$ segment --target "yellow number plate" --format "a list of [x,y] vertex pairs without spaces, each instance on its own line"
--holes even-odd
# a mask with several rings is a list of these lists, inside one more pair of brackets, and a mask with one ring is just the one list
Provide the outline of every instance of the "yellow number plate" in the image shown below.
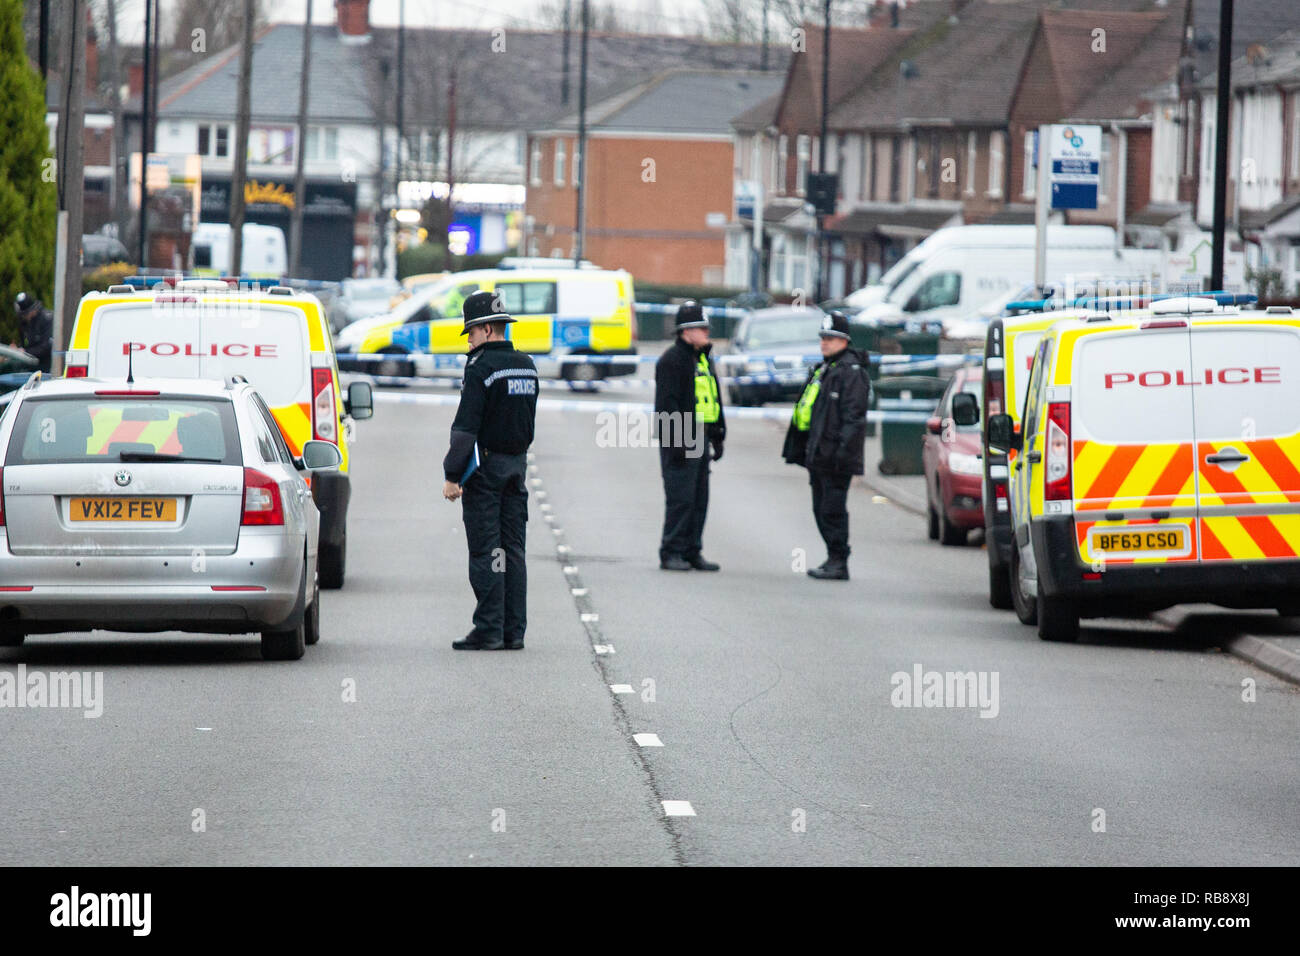
[[1188,552],[1187,526],[1153,526],[1125,526],[1094,529],[1090,535],[1091,550],[1095,553],[1173,552]]
[[111,496],[107,497],[72,497],[70,504],[70,518],[74,521],[126,521],[171,522],[176,521],[177,503],[176,498]]

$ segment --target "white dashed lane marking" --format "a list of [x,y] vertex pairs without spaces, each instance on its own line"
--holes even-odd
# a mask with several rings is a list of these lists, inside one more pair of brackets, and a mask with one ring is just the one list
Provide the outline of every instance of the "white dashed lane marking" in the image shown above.
[[657,734],[651,733],[639,733],[632,736],[634,740],[640,747],[662,747],[664,746]]
[[661,800],[663,807],[665,816],[671,817],[680,816],[688,816],[692,817],[696,815],[690,802],[683,800]]
[[632,686],[628,684],[614,684],[609,686],[614,694],[630,694],[635,692]]

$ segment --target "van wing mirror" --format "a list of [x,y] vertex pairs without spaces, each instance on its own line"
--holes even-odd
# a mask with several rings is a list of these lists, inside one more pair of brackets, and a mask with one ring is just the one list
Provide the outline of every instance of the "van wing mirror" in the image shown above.
[[979,408],[976,396],[967,392],[957,392],[952,397],[952,417],[957,426],[972,426],[979,422]]
[[346,403],[348,413],[354,420],[364,420],[373,417],[373,392],[370,383],[366,382],[354,381],[349,385]]
[[1020,449],[1021,435],[1015,431],[1013,421],[1009,414],[997,414],[989,417],[987,421],[988,437],[988,444],[990,448],[1006,451]]
[[310,440],[304,443],[301,459],[303,469],[314,472],[319,471],[329,471],[339,468],[342,462],[342,455],[338,446],[331,442],[319,440]]

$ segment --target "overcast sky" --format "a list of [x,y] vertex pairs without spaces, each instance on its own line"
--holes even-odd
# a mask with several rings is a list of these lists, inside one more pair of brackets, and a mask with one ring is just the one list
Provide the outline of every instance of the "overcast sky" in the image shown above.
[[[509,26],[545,28],[546,24],[537,12],[546,0],[405,0],[406,23],[413,25],[482,27]],[[612,6],[639,20],[659,25],[654,32],[669,33],[699,32],[703,16],[704,0],[592,0],[596,7]],[[120,26],[125,42],[139,42],[143,34],[144,0],[119,0]],[[303,22],[307,0],[265,0],[267,15],[272,22]],[[395,26],[399,21],[400,0],[372,0],[370,7],[371,23],[383,26]],[[313,0],[313,22],[324,25],[335,22],[334,0]],[[162,0],[164,30],[169,22],[173,0]],[[573,0],[575,16],[580,0]],[[550,0],[556,5],[564,0]]]

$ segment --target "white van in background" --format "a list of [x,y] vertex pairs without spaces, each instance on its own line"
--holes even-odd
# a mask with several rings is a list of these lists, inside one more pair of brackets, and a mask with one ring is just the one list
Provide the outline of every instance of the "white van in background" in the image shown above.
[[[852,292],[845,303],[862,308],[853,321],[868,324],[899,319],[949,323],[972,318],[985,304],[1034,280],[1035,227],[1031,225],[970,225],[942,228],[917,245],[883,276],[880,284]],[[1048,226],[1047,279],[1061,287],[1087,283],[1090,289],[1097,278],[1149,283],[1149,291],[1157,291],[1162,265],[1159,250],[1116,249],[1114,229],[1106,226]]]
[[[239,275],[260,278],[279,278],[288,274],[287,247],[284,232],[277,226],[246,223],[242,227],[243,243]],[[230,273],[231,226],[224,223],[199,223],[192,234],[190,273],[197,276],[222,276]]]

